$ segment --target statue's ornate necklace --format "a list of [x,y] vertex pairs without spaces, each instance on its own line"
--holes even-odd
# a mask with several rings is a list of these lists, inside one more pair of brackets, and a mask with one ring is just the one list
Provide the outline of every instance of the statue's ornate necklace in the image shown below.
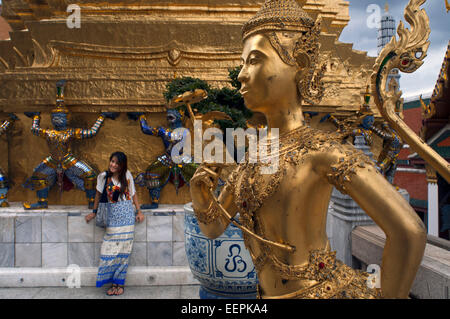
[[[318,151],[338,142],[341,138],[335,134],[328,134],[311,128],[306,125],[280,136],[279,152],[272,153],[260,158],[258,162],[250,161],[248,153],[246,155],[246,161],[238,166],[236,170],[232,173],[229,179],[229,183],[235,186],[235,194],[236,203],[240,211],[241,221],[244,223],[248,222],[251,227],[253,214],[261,207],[267,198],[273,195],[278,188],[279,184],[286,174],[287,164],[298,165],[302,164],[307,154],[312,151]],[[274,169],[272,174],[262,174],[264,168],[269,170],[278,164],[278,169]],[[267,144],[267,150],[272,149]]]
[[[342,137],[337,133],[327,133],[304,126],[280,136],[279,152],[275,152],[259,159],[259,162],[250,161],[247,153],[245,163],[241,163],[231,175],[228,182],[235,187],[234,192],[235,201],[240,213],[240,221],[242,225],[254,233],[269,240],[266,235],[263,221],[257,213],[267,199],[274,195],[287,172],[288,165],[302,165],[310,152],[326,152],[328,148],[342,147]],[[243,233],[244,240],[252,256],[256,269],[260,270],[268,261],[282,278],[290,279],[294,278],[319,279],[317,275],[319,270],[322,275],[324,269],[335,269],[335,255],[328,250],[311,252],[310,263],[302,266],[293,266],[279,260],[274,253],[274,247],[263,242],[259,243],[260,253],[255,257],[249,244],[250,235]],[[361,159],[360,155],[356,149],[348,155],[346,160],[338,163],[331,169],[336,172],[327,177],[334,184],[355,170],[353,168],[361,162],[368,162]],[[261,169],[273,165],[277,155],[278,157],[278,169],[271,174],[262,174]],[[290,244],[283,241],[277,241],[281,244]],[[272,149],[269,145],[265,145],[267,150]]]

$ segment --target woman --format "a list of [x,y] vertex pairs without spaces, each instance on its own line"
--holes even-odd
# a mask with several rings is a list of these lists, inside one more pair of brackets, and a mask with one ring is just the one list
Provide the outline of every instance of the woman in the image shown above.
[[[231,221],[224,216],[226,211],[231,217],[240,212],[240,223],[245,227],[244,238],[258,273],[260,298],[406,298],[407,297],[422,258],[426,242],[425,228],[416,213],[409,205],[377,170],[371,160],[351,145],[342,143],[338,136],[313,129],[304,124],[302,100],[314,102],[323,92],[317,70],[322,71],[316,66],[319,50],[320,22],[312,20],[294,0],[268,0],[254,18],[244,25],[243,38],[242,69],[238,78],[242,85],[241,91],[247,107],[266,116],[269,132],[274,128],[279,128],[279,154],[270,154],[268,158],[278,156],[279,168],[275,174],[262,174],[262,163],[242,163],[232,172],[216,203],[210,193],[217,183],[219,165],[202,164],[192,179],[190,190],[194,209],[202,231],[211,239],[221,235]],[[350,195],[383,230],[387,236],[381,267],[381,290],[369,288],[366,274],[352,269],[335,258],[335,252],[330,251],[326,230],[327,211],[333,186]]]
[[[131,253],[134,236],[134,227],[135,221],[140,222],[144,221],[144,216],[141,212],[134,184],[133,178],[127,167],[127,158],[125,154],[121,152],[115,152],[110,157],[109,169],[99,175],[97,179],[96,194],[93,212],[86,216],[86,222],[92,220],[96,215],[100,199],[105,188],[108,202],[112,203],[108,218],[108,223],[103,240],[101,249],[100,264],[98,273],[96,286],[100,287],[108,283],[112,283],[111,288],[107,292],[108,295],[121,295],[124,291],[124,286],[129,257]],[[135,217],[132,201],[137,210],[137,214]]]

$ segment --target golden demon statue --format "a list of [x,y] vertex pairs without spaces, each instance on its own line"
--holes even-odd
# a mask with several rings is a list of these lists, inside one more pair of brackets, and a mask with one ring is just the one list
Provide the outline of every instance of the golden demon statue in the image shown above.
[[[222,164],[202,164],[192,179],[190,188],[194,209],[203,233],[212,238],[219,236],[231,222],[240,227],[258,273],[260,298],[407,298],[423,255],[426,242],[426,230],[419,217],[408,203],[378,171],[370,159],[348,143],[343,143],[338,134],[330,134],[305,126],[302,111],[302,101],[317,102],[323,94],[321,79],[322,68],[317,65],[319,51],[320,17],[315,21],[307,15],[295,0],[267,0],[255,17],[244,25],[242,62],[243,66],[238,78],[242,85],[241,91],[248,109],[264,113],[269,128],[279,128],[279,152],[267,155],[265,161],[240,163],[230,175],[218,198],[214,198],[214,191]],[[371,288],[366,282],[368,274],[353,269],[338,261],[329,246],[326,231],[327,210],[333,186],[352,197],[387,235],[381,266],[381,289]],[[422,63],[427,47],[422,39],[428,37],[428,18],[420,6],[426,0],[411,0],[405,11],[406,20],[412,25],[411,32],[399,26],[400,41],[392,40],[377,61],[374,72],[373,83],[376,103],[390,124],[409,145],[414,138],[405,139],[405,131],[394,108],[399,96],[387,96],[385,91],[387,74],[394,67],[404,71],[414,71]],[[278,170],[273,174],[262,174],[261,168],[276,157],[280,160]],[[232,219],[239,212],[240,223]],[[246,161],[257,155],[247,153]],[[425,159],[435,158],[433,154]]]
[[25,114],[33,119],[33,123],[31,128],[31,132],[36,135],[45,139],[49,147],[50,155],[46,158],[35,168],[31,177],[27,180],[23,186],[36,191],[38,200],[35,204],[24,203],[23,205],[26,210],[42,209],[48,207],[48,198],[49,190],[56,182],[59,188],[60,195],[64,189],[71,189],[74,185],[81,190],[85,191],[88,202],[89,208],[93,207],[95,196],[95,186],[97,174],[88,164],[78,159],[72,154],[71,147],[73,139],[86,139],[94,137],[98,132],[103,123],[105,118],[114,118],[119,114],[108,112],[103,112],[99,117],[94,125],[89,129],[73,128],[68,127],[70,113],[64,102],[64,90],[65,80],[57,81],[57,93],[56,108],[51,111],[51,119],[54,129],[44,129],[40,127],[40,112],[27,112]]

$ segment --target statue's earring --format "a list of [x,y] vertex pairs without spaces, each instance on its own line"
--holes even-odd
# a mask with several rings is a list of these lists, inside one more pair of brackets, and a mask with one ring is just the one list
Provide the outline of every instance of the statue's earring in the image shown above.
[[324,85],[322,79],[326,69],[326,64],[322,65],[318,70],[318,64],[320,43],[321,21],[321,17],[319,16],[316,21],[314,27],[307,32],[303,33],[297,40],[294,48],[293,55],[299,67],[299,71],[297,75],[297,84],[299,92],[305,101],[311,104],[316,104],[320,102],[324,94]]
[[298,74],[297,83],[298,89],[303,99],[307,102],[311,104],[315,104],[319,103],[323,97],[324,93],[324,84],[322,80],[324,73],[326,69],[326,63],[318,70],[316,70],[312,67],[305,69],[301,70]]
[[320,102],[323,96],[324,92],[324,85],[322,80],[324,73],[326,69],[326,63],[318,70],[316,70],[316,63],[313,62],[309,55],[303,52],[297,54],[296,58],[299,69],[297,73],[296,79],[298,90],[303,100],[311,104],[316,104]]

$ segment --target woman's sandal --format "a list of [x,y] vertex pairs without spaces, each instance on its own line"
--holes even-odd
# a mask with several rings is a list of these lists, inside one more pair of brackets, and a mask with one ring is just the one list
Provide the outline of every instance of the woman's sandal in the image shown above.
[[122,285],[116,285],[115,295],[122,295],[124,292],[124,286]]
[[118,286],[117,284],[113,284],[110,289],[106,292],[106,295],[111,296],[113,296],[117,294],[117,290]]

